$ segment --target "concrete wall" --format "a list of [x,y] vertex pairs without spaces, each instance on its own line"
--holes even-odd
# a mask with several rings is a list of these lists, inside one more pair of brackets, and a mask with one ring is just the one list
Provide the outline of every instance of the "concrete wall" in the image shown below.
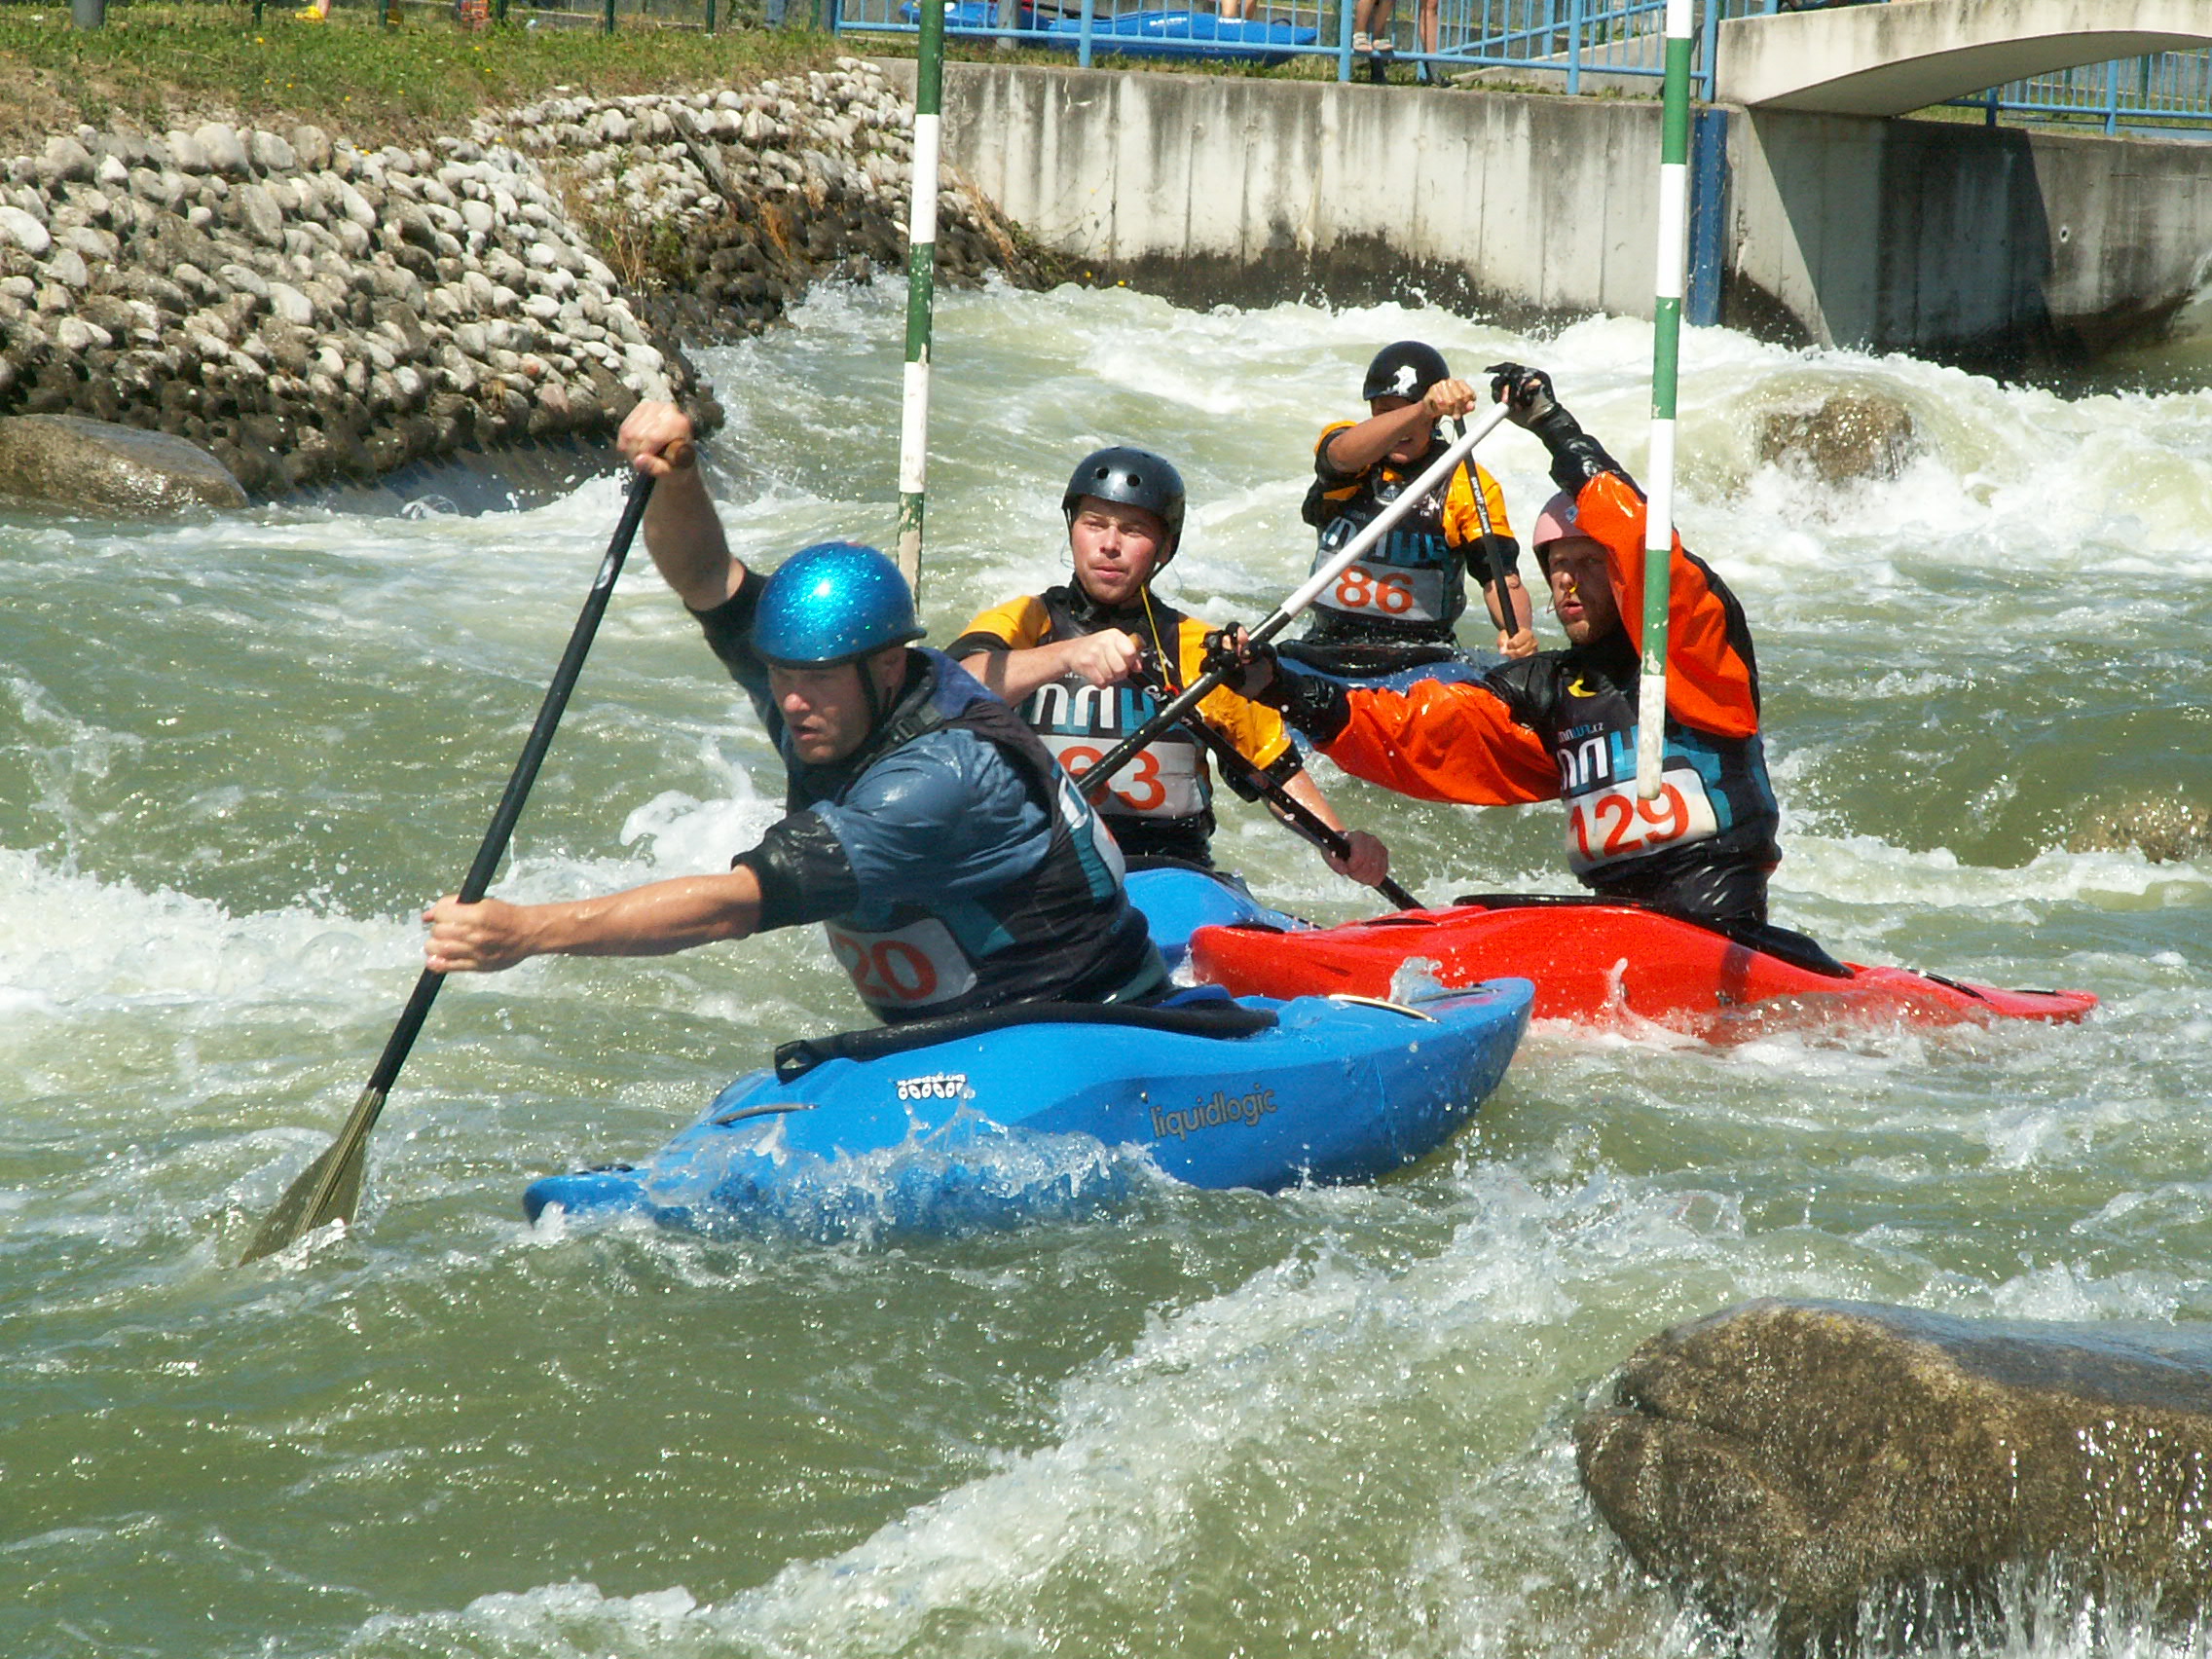
[[[1416,294],[1480,308],[1509,324],[1533,315],[1651,312],[1659,110],[1655,102],[956,62],[946,67],[946,159],[1044,244],[1095,272],[1200,303],[1315,293],[1346,301]],[[2043,350],[2094,349],[2157,326],[2212,273],[2212,145],[2038,136],[1963,125],[1731,110],[1721,321],[1776,338],[1994,361]]]

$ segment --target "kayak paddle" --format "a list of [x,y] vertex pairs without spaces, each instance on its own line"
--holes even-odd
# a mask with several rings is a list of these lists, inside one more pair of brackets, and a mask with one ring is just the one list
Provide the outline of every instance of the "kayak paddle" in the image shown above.
[[[1246,758],[1226,739],[1194,715],[1183,722],[1185,728],[1211,751],[1227,774],[1233,772],[1274,806],[1296,831],[1336,858],[1348,859],[1351,849],[1348,835],[1326,823],[1281,784]],[[1401,910],[1426,909],[1419,900],[1386,874],[1373,886]]]
[[[351,1221],[359,1199],[368,1138],[446,976],[424,969],[364,1088],[333,1144],[292,1183],[245,1250],[240,1266],[281,1249],[300,1237],[335,1220]],[[502,857],[573,686],[645,509],[654,482],[650,475],[633,473],[624,510],[498,809],[458,896],[464,903],[481,901]]]
[[[1459,434],[1444,453],[1381,512],[1246,636],[1253,645],[1267,644],[1286,627],[1333,581],[1419,502],[1445,484],[1454,468],[1507,417],[1502,403],[1484,413],[1469,431]],[[1094,795],[1143,748],[1192,712],[1201,700],[1241,669],[1231,666],[1206,672],[1086,771],[1079,786],[1087,795]]]
[[[1493,587],[1502,624],[1500,632],[1509,638],[1520,631],[1506,583],[1509,573],[1502,551],[1498,546],[1482,486],[1470,457],[1464,457],[1461,462],[1472,497],[1493,579]],[[1462,418],[1454,417],[1455,435],[1465,436],[1465,424]]]

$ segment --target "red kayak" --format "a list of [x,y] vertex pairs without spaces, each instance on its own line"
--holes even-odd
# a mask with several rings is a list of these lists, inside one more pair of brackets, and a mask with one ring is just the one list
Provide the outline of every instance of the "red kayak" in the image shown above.
[[2003,990],[1905,969],[1840,963],[1807,937],[1775,927],[1712,927],[1627,904],[1581,897],[1495,895],[1462,900],[1448,909],[1411,911],[1325,929],[1286,932],[1251,925],[1202,927],[1192,934],[1190,956],[1197,975],[1236,994],[1277,997],[1341,993],[1385,998],[1402,965],[1420,961],[1443,986],[1458,987],[1500,977],[1527,977],[1536,986],[1532,1017],[1603,1023],[1629,1015],[1711,1038],[1752,1034],[1779,1019],[1898,1020],[1933,1025],[2012,1018],[2078,1021],[2097,1005],[2088,991]]

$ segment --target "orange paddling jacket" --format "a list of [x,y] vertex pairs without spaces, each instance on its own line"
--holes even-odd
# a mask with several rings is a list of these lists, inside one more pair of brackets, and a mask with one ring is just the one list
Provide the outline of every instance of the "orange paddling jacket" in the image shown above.
[[1635,773],[1643,593],[1644,501],[1633,482],[1597,450],[1605,469],[1561,483],[1575,488],[1577,529],[1603,544],[1622,628],[1586,645],[1542,651],[1465,682],[1421,682],[1405,692],[1346,686],[1286,673],[1282,703],[1296,724],[1346,771],[1419,798],[1482,805],[1565,800],[1568,861],[1582,883],[1606,896],[1643,901],[1708,918],[1764,919],[1766,875],[1779,860],[1777,805],[1764,762],[1755,657],[1741,605],[1711,568],[1674,541],[1671,569],[1663,781],[1657,800],[1638,799]]

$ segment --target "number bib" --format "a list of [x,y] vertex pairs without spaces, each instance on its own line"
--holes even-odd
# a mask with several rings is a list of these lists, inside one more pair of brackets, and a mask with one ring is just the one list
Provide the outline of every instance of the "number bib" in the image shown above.
[[[1100,804],[1103,811],[1118,816],[1183,819],[1195,816],[1206,808],[1207,796],[1195,744],[1167,741],[1150,744],[1115,774]],[[1112,741],[1092,737],[1039,732],[1040,740],[1072,779],[1080,780],[1102,759]]]
[[878,1009],[917,1010],[964,995],[977,983],[974,965],[942,922],[927,915],[903,927],[886,932],[864,932],[836,923],[824,923],[825,932],[837,962],[848,972],[862,1000]]
[[1445,619],[1447,608],[1447,571],[1438,567],[1406,568],[1358,562],[1346,567],[1315,600],[1325,608],[1350,616],[1409,622],[1433,622]]
[[1685,766],[1662,770],[1660,794],[1650,802],[1638,799],[1634,780],[1567,798],[1567,849],[1571,866],[1578,876],[1626,860],[1663,852],[1673,847],[1713,837],[1718,830],[1716,811],[1699,773]]

